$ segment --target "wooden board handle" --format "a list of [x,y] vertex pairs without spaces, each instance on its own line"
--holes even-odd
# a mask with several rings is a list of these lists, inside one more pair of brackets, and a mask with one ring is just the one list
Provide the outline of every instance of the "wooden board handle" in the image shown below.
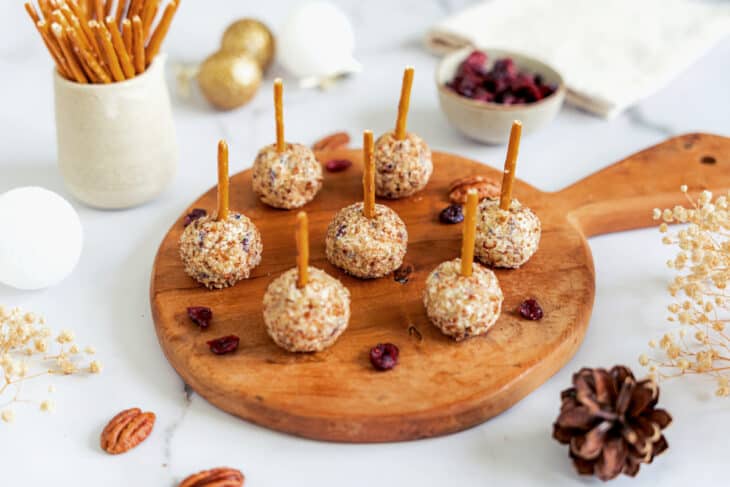
[[658,225],[652,218],[652,208],[664,208],[687,203],[679,188],[686,183],[691,194],[707,189],[716,194],[726,192],[730,189],[730,138],[716,135],[695,133],[679,136],[635,154],[556,193],[554,199],[565,205],[568,218],[580,228],[587,237],[603,234]]

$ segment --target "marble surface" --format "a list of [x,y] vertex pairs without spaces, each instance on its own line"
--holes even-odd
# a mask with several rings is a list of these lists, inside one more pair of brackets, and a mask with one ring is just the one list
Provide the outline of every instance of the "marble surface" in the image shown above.
[[[159,350],[149,311],[148,284],[151,263],[163,234],[188,203],[214,183],[215,142],[224,136],[231,146],[232,170],[248,168],[258,148],[273,139],[273,115],[269,96],[272,77],[282,73],[274,67],[253,103],[231,114],[211,111],[196,93],[192,98],[173,97],[181,154],[179,173],[172,186],[154,202],[128,211],[100,212],[74,202],[85,228],[86,246],[78,269],[63,284],[41,292],[21,292],[0,286],[0,304],[21,306],[45,314],[53,328],[73,328],[83,343],[94,343],[106,368],[101,376],[55,379],[56,414],[43,415],[32,405],[18,405],[14,425],[0,424],[0,486],[39,485],[171,486],[193,471],[220,465],[240,467],[251,486],[316,485],[324,486],[407,485],[583,485],[592,482],[575,476],[565,448],[551,440],[551,426],[559,408],[559,391],[568,385],[572,372],[583,366],[610,366],[622,362],[641,370],[636,362],[649,340],[664,331],[665,286],[671,274],[663,266],[670,253],[655,230],[637,231],[591,239],[598,283],[594,313],[585,342],[568,366],[517,406],[479,427],[443,438],[389,445],[339,445],[302,440],[263,429],[220,412],[184,386]],[[286,119],[289,136],[307,143],[338,129],[358,135],[365,127],[381,132],[393,124],[403,65],[412,64],[417,68],[409,126],[438,150],[452,151],[499,167],[505,148],[478,145],[456,134],[439,111],[432,76],[437,60],[422,49],[422,35],[429,25],[468,3],[462,0],[339,1],[355,25],[359,58],[366,70],[326,92],[286,89]],[[725,40],[669,85],[614,120],[605,121],[566,107],[546,129],[524,139],[520,159],[520,177],[542,189],[556,190],[638,150],[676,134],[694,131],[730,133],[730,92],[726,87],[730,71],[730,40]],[[19,2],[0,2],[4,27],[0,33],[0,192],[22,185],[41,185],[68,197],[55,164],[55,139],[50,62]],[[651,466],[643,467],[637,485],[719,485],[727,472],[728,402],[713,398],[713,383],[701,379],[666,383],[661,402],[676,418],[667,435],[672,448]],[[225,25],[238,16],[254,15],[276,26],[293,1],[245,2],[211,0],[184,2],[165,47],[175,63],[192,63],[214,50]],[[119,409],[136,405],[158,413],[154,434],[142,446],[125,455],[113,458],[99,451],[98,436],[105,422]],[[611,485],[629,485],[630,479],[620,479]]]

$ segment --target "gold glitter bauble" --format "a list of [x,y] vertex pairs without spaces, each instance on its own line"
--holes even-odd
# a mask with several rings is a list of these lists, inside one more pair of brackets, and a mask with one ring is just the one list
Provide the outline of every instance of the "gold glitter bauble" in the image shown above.
[[273,34],[266,25],[259,21],[251,18],[245,18],[235,22],[228,27],[223,35],[221,46],[221,51],[242,52],[246,53],[255,58],[263,70],[267,68],[273,59],[275,50],[275,40]]
[[242,53],[225,52],[219,51],[207,58],[200,67],[198,81],[201,91],[210,103],[221,110],[230,110],[241,106],[250,100],[259,88],[262,78],[262,71],[257,62],[251,57]]

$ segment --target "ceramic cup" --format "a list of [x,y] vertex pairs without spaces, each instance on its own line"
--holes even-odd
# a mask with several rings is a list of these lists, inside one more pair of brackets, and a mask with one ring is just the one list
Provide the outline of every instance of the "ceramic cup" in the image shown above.
[[129,208],[146,202],[154,198],[170,183],[176,172],[178,152],[169,95],[165,79],[165,56],[159,55],[146,72],[130,80],[103,85],[81,84],[69,81],[54,72],[55,107],[59,167],[68,190],[80,201],[94,207],[108,209]]
[[511,127],[514,120],[520,120],[523,125],[523,132],[527,134],[536,131],[554,119],[561,107],[565,98],[566,88],[562,77],[555,69],[540,61],[519,53],[497,49],[483,48],[479,49],[487,54],[489,68],[497,59],[507,57],[512,58],[520,70],[541,74],[546,81],[557,86],[556,92],[534,103],[514,105],[504,105],[473,100],[460,96],[445,85],[452,79],[460,64],[475,48],[467,47],[445,56],[437,67],[435,80],[441,108],[450,122],[460,131],[471,138],[489,144],[505,144],[509,139]]

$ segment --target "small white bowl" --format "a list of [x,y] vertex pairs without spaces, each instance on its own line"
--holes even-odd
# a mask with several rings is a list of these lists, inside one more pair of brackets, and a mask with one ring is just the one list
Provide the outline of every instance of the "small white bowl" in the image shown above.
[[557,115],[564,101],[566,89],[562,76],[553,68],[537,60],[518,53],[497,49],[478,49],[487,54],[487,68],[491,68],[492,64],[500,58],[509,57],[513,59],[519,70],[541,75],[546,83],[557,85],[557,90],[552,94],[536,102],[525,104],[509,105],[473,100],[460,95],[446,86],[453,77],[462,61],[477,48],[468,47],[449,54],[442,59],[437,68],[435,78],[441,108],[450,122],[464,134],[479,141],[491,144],[499,144],[508,142],[512,121],[518,120],[522,121],[524,134],[535,131],[548,123]]

